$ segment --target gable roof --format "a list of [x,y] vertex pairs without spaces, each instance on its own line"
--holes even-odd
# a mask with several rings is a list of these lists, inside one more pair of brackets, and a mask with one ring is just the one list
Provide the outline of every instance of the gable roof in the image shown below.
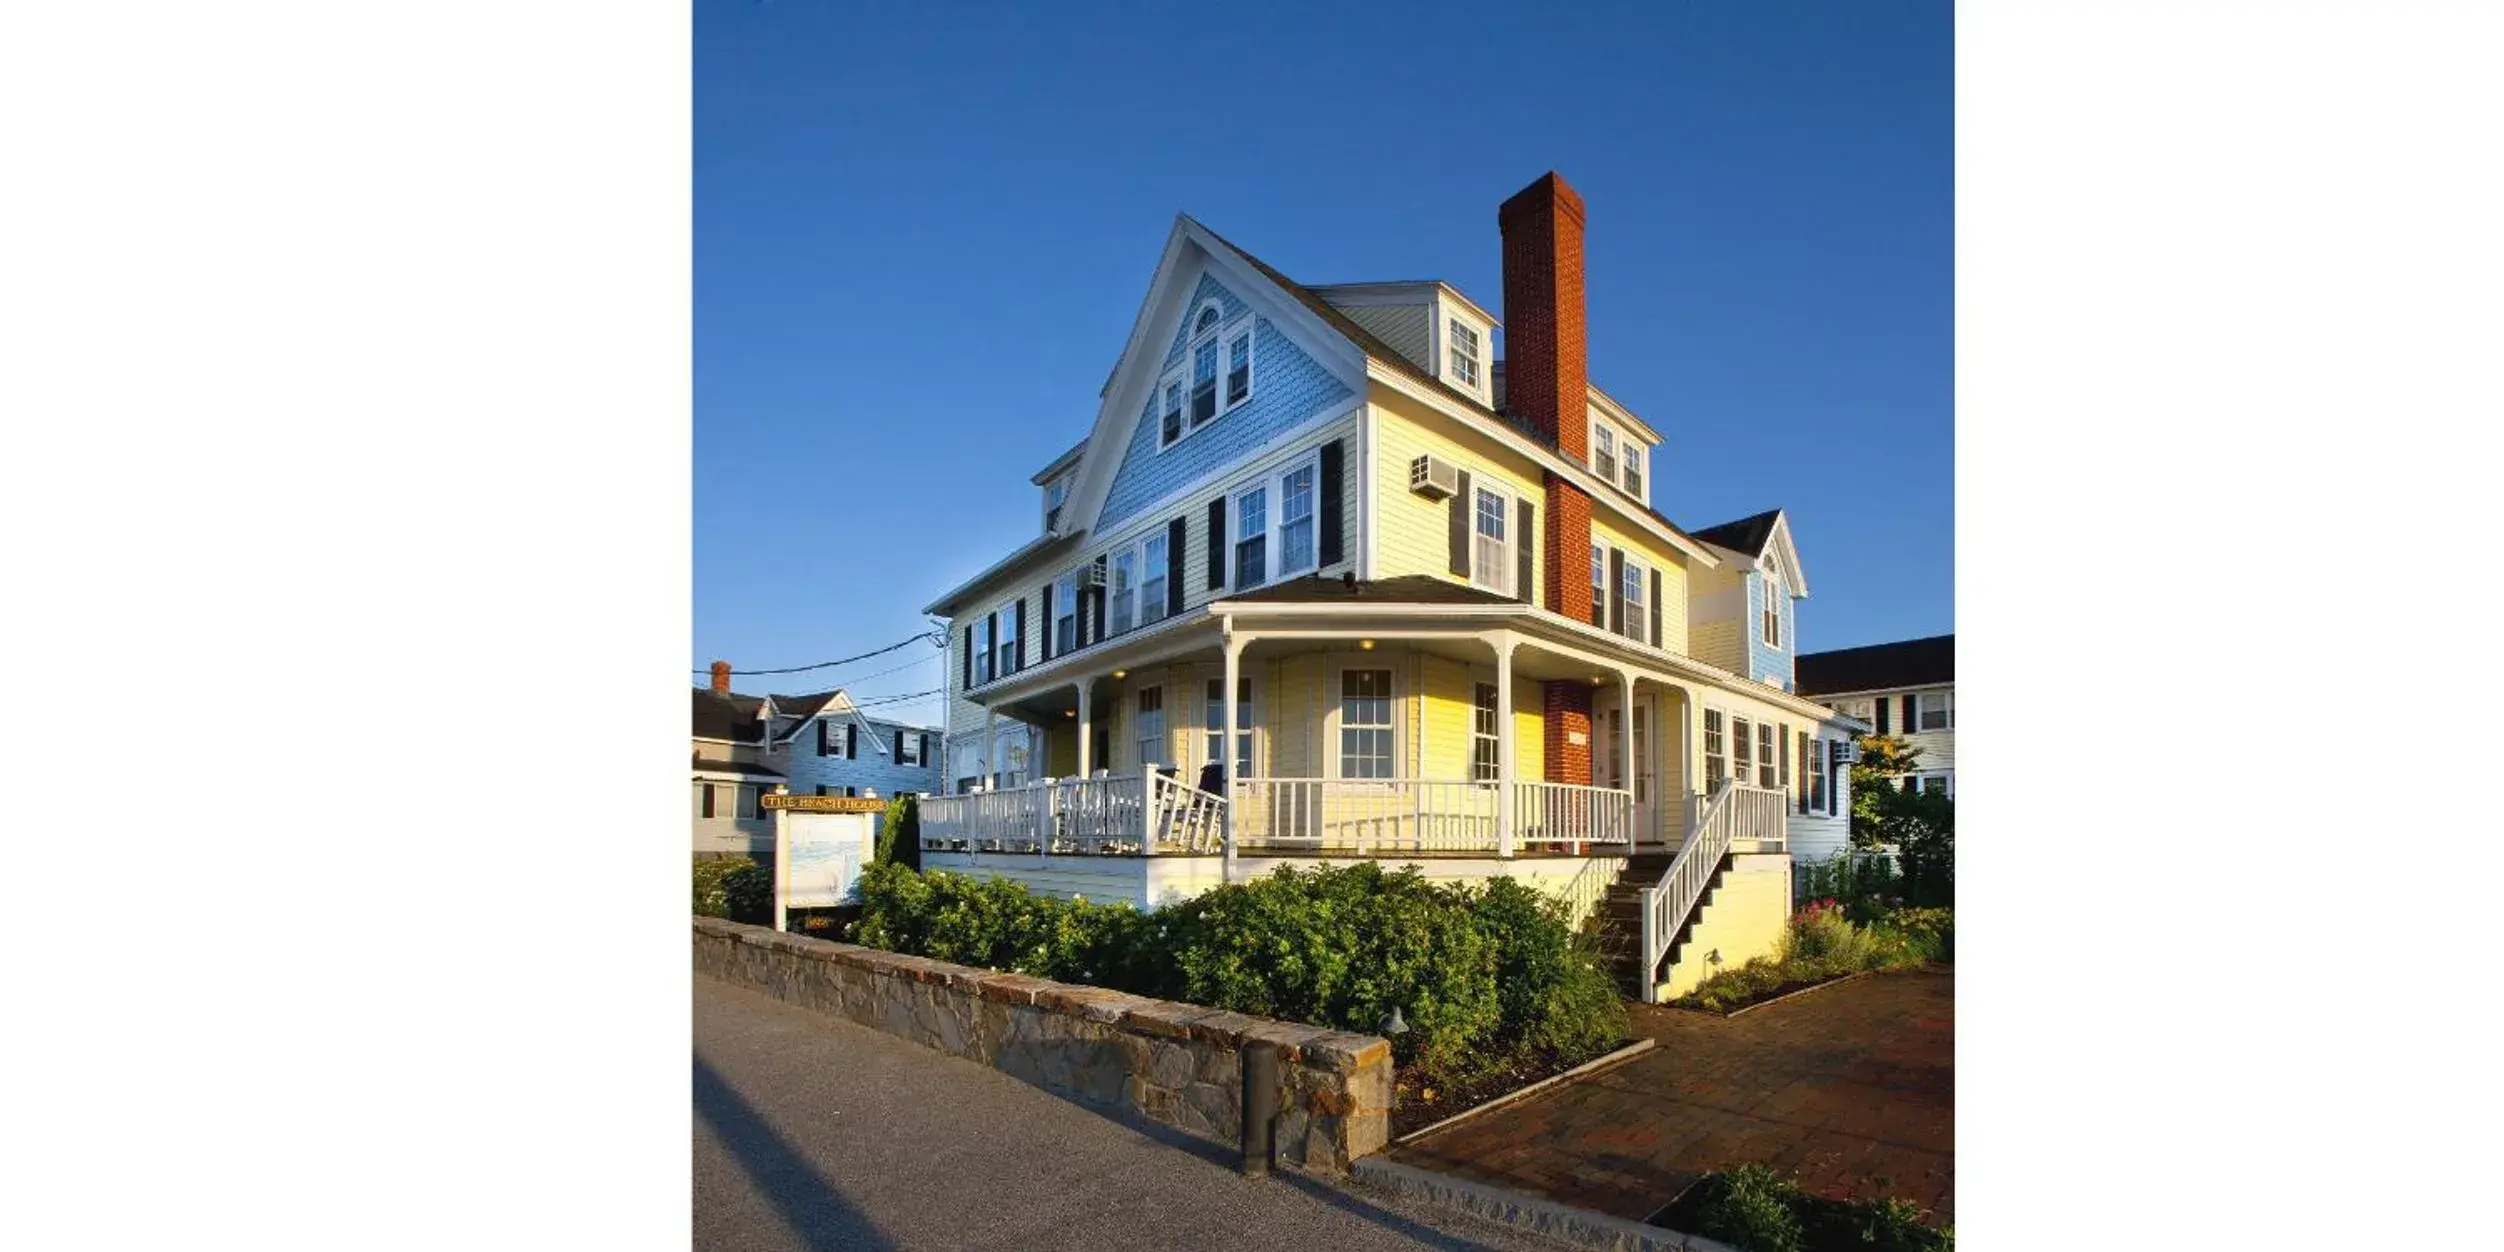
[[1761,562],[1771,553],[1775,564],[1782,570],[1793,596],[1804,598],[1809,595],[1804,569],[1792,540],[1784,510],[1777,508],[1744,518],[1697,530],[1693,534],[1698,539],[1729,551],[1752,563]]
[[692,733],[694,737],[727,740],[737,743],[760,743],[764,739],[763,723],[758,716],[763,699],[734,693],[724,696],[702,686],[693,688]]
[[1823,695],[1951,683],[1954,677],[1954,634],[1798,655],[1795,659],[1794,684],[1802,695]]

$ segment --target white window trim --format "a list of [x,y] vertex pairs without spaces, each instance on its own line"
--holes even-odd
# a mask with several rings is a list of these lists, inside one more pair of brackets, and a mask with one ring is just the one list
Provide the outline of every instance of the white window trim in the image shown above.
[[[1486,337],[1483,331],[1465,319],[1446,313],[1444,344],[1446,372],[1454,384],[1476,393],[1486,386],[1487,369],[1484,358]],[[1470,365],[1470,376],[1464,378],[1458,365],[1465,360]],[[1465,336],[1471,351],[1463,353],[1460,348]]]
[[1015,666],[1016,650],[1020,637],[1017,632],[1016,618],[1018,601],[1012,600],[996,606],[998,625],[993,642],[994,659],[992,668],[994,681],[1010,677],[1019,672]]
[[1160,594],[1155,597],[1152,612],[1147,589],[1151,581],[1170,584],[1169,573],[1165,562],[1155,560],[1150,551],[1151,543],[1169,542],[1169,535],[1160,530],[1153,529],[1143,535],[1136,545],[1137,558],[1139,609],[1137,626],[1144,627],[1163,620],[1170,615],[1166,609],[1170,601],[1170,585],[1159,587]]
[[[1413,777],[1409,763],[1408,668],[1391,657],[1366,654],[1328,656],[1325,661],[1322,761],[1324,779],[1362,784],[1403,781]],[[1386,780],[1366,779],[1343,779],[1341,756],[1341,726],[1343,675],[1349,670],[1372,670],[1389,671],[1392,741],[1392,777]]]
[[[1052,620],[1046,624],[1053,644],[1052,651],[1055,659],[1079,650],[1083,643],[1078,637],[1076,628],[1078,592],[1076,572],[1074,568],[1054,577],[1050,585],[1053,593],[1053,607]],[[1062,644],[1058,624],[1065,618],[1072,623],[1071,639],[1067,645]]]
[[[1594,413],[1589,416],[1586,450],[1593,453],[1586,457],[1586,469],[1631,497],[1642,500],[1642,493],[1627,483],[1628,473],[1624,453],[1628,447],[1638,448],[1648,465],[1650,444],[1636,438],[1623,427]],[[1605,431],[1610,437],[1612,450],[1611,472],[1601,473],[1596,454],[1600,434]]]
[[1061,497],[1058,507],[1065,508],[1073,477],[1071,473],[1065,473],[1047,482],[1043,488],[1043,505],[1044,529],[1048,533],[1055,529],[1056,520],[1053,516],[1056,506],[1054,494],[1057,487]]
[[[1955,728],[1955,707],[1953,689],[1945,690],[1915,691],[1905,693],[1907,698],[1916,702],[1908,719],[1909,725],[1900,733],[1907,734],[1938,734],[1952,732]],[[1944,724],[1937,728],[1925,728],[1920,725],[1920,706],[1934,700],[1941,703],[1944,716]]]
[[[1141,623],[1139,613],[1142,604],[1139,574],[1139,545],[1125,545],[1113,548],[1105,554],[1106,625],[1105,634],[1108,639],[1135,630]],[[1128,610],[1126,622],[1123,605],[1125,560],[1128,564],[1127,579]]]
[[[1189,334],[1178,362],[1161,372],[1152,393],[1149,419],[1156,423],[1159,455],[1180,445],[1199,431],[1210,427],[1236,409],[1248,404],[1260,394],[1261,365],[1257,334],[1258,314],[1248,307],[1230,319],[1225,316],[1221,302],[1212,297],[1196,303],[1182,325],[1195,327],[1204,309],[1217,308],[1221,317],[1210,331]],[[1210,418],[1195,424],[1191,418],[1194,357],[1198,348],[1212,342],[1217,345],[1216,406]],[[1245,395],[1229,404],[1225,385],[1229,367],[1229,352],[1234,339],[1248,336],[1248,371]],[[1179,383],[1182,395],[1181,431],[1173,440],[1166,440],[1163,431],[1164,402],[1169,386]]]
[[1715,755],[1710,748],[1710,730],[1705,717],[1718,717],[1721,723],[1722,750],[1719,754],[1724,778],[1733,777],[1731,761],[1732,715],[1727,709],[1706,703],[1703,707],[1703,715],[1698,718],[1696,731],[1699,755],[1702,762],[1702,779],[1706,785],[1702,793],[1710,795],[1711,765]]
[[[1263,777],[1268,764],[1262,712],[1262,685],[1248,669],[1238,673],[1238,685],[1249,689],[1248,714],[1239,713],[1239,721],[1247,715],[1251,724],[1243,728],[1242,733],[1249,746],[1252,770],[1248,777]],[[1194,727],[1195,743],[1193,767],[1196,773],[1217,758],[1210,754],[1208,722],[1212,705],[1206,696],[1212,684],[1222,688],[1224,673],[1223,666],[1206,666],[1195,671],[1194,688],[1199,702],[1197,722]],[[1230,770],[1229,783],[1234,781]]]
[[1759,609],[1759,640],[1766,647],[1778,650],[1784,648],[1782,623],[1781,602],[1777,597],[1781,594],[1779,572],[1769,566],[1761,571],[1762,597]]
[[[1158,738],[1162,740],[1162,752],[1168,759],[1172,756],[1172,736],[1174,725],[1172,692],[1166,683],[1153,683],[1137,686],[1129,701],[1129,737],[1139,770],[1144,773],[1150,766],[1147,756],[1147,746],[1152,740],[1144,729],[1145,711],[1140,707],[1149,691],[1157,692]],[[1159,766],[1175,765],[1173,761],[1169,759],[1156,762]]]
[[1654,567],[1640,558],[1637,553],[1611,544],[1610,549],[1618,554],[1621,567],[1620,579],[1632,574],[1636,591],[1626,596],[1625,630],[1617,632],[1620,637],[1640,646],[1649,647],[1651,577]]
[[[1227,530],[1224,548],[1223,593],[1251,590],[1319,570],[1319,533],[1323,483],[1318,472],[1319,448],[1314,448],[1285,462],[1254,479],[1238,483],[1227,491]],[[1283,570],[1284,482],[1290,475],[1309,467],[1313,477],[1311,525],[1313,530],[1312,565],[1293,571]],[[1256,491],[1264,491],[1264,577],[1261,583],[1247,586],[1237,582],[1237,544],[1245,540],[1240,529],[1241,499]]]
[[[1474,669],[1471,676],[1471,718],[1469,768],[1471,782],[1483,785],[1490,785],[1501,782],[1502,692],[1491,672],[1482,679]],[[1483,734],[1477,727],[1477,691],[1481,686],[1495,693],[1494,707],[1490,712],[1495,721],[1495,730]],[[1481,743],[1491,745],[1497,776],[1484,779],[1478,778],[1478,762]]]
[[[1615,427],[1596,418],[1591,419],[1586,448],[1589,453],[1589,465],[1593,473],[1614,485],[1617,484],[1619,469],[1617,449],[1621,442]],[[1601,470],[1600,447],[1605,436],[1608,445],[1607,470]]]
[[[1510,598],[1515,594],[1520,550],[1519,496],[1502,482],[1482,482],[1472,479],[1472,500],[1469,504],[1471,559],[1470,585]],[[1476,568],[1477,544],[1481,536],[1479,531],[1476,494],[1481,492],[1495,496],[1501,501],[1505,551],[1498,585],[1490,585],[1478,580]]]

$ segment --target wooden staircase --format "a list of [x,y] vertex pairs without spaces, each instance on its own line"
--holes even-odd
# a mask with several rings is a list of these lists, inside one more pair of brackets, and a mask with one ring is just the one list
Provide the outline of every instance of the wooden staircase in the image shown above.
[[1651,1002],[1653,985],[1662,970],[1675,964],[1697,921],[1711,903],[1728,869],[1727,855],[1715,869],[1705,891],[1674,932],[1661,961],[1650,971],[1642,971],[1642,891],[1657,885],[1674,857],[1670,852],[1631,855],[1621,873],[1592,911],[1590,924],[1598,950],[1624,996],[1642,1002]]

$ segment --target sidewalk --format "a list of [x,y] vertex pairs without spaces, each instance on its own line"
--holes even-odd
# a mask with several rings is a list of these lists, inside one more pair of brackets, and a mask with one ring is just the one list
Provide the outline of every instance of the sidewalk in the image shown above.
[[1236,1174],[1230,1153],[1160,1127],[1128,1125],[987,1069],[936,1054],[874,1031],[698,976],[694,981],[694,1246],[716,1252],[756,1249],[1164,1248],[1251,1249],[1313,1247],[1343,1250],[1450,1248],[1548,1249],[1557,1246],[1510,1229],[1423,1207],[1359,1196],[1281,1171],[1259,1182]]
[[1392,1160],[1637,1221],[1646,1219],[1702,1173],[1748,1162],[1797,1173],[1804,1189],[1841,1198],[1889,1194],[1933,1211],[1937,1225],[1954,1219],[1954,978],[1952,966],[1878,974],[1756,1009],[1734,1019],[1645,1006],[1632,1009],[1636,1029],[1659,1043],[1641,1057],[1390,1151]]

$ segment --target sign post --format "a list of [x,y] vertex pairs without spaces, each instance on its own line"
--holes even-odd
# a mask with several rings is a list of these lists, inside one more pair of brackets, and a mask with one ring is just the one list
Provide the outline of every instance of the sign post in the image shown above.
[[877,818],[887,806],[875,797],[801,796],[779,792],[764,799],[765,806],[775,814],[775,929],[786,930],[789,908],[825,908],[859,903],[861,868],[872,859]]
[[[779,932],[787,931],[786,904],[787,895],[788,851],[787,835],[788,811],[782,807],[768,804],[773,815],[774,835],[774,929]],[[778,785],[771,799],[788,798],[788,787]]]

